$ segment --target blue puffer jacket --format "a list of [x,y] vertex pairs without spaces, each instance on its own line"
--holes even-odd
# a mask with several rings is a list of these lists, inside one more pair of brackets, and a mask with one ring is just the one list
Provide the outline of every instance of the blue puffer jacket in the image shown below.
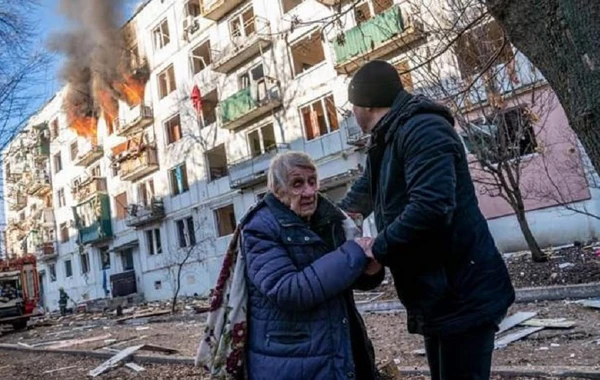
[[346,242],[342,226],[343,214],[325,198],[320,197],[317,209],[309,225],[269,193],[242,221],[242,253],[246,257],[249,288],[248,372],[250,380],[295,379],[327,380],[355,378],[375,379],[374,352],[354,303],[351,288],[371,289],[383,280],[383,271],[373,276],[362,275],[368,260],[354,240]]

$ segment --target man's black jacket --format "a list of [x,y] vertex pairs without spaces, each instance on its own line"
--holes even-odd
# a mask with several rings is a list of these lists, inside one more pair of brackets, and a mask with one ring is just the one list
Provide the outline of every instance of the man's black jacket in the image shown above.
[[482,324],[499,321],[514,301],[514,291],[504,262],[489,231],[487,223],[479,208],[473,183],[469,171],[465,150],[453,126],[454,122],[449,110],[421,96],[414,96],[402,91],[396,99],[392,109],[373,129],[365,173],[353,186],[340,206],[347,211],[361,213],[365,218],[374,211],[378,233],[373,246],[373,252],[377,260],[390,268],[399,297],[408,312],[408,327],[410,332],[429,335],[457,333]]

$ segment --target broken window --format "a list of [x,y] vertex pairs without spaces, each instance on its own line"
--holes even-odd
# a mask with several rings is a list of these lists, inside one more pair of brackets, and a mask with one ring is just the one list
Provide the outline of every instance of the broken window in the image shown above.
[[188,191],[189,189],[187,173],[186,164],[185,162],[169,170],[169,174],[171,186],[171,195],[178,195]]
[[62,163],[61,153],[59,150],[59,152],[55,154],[53,160],[54,166],[54,170],[55,174],[59,173],[62,169],[63,168]]
[[469,123],[463,130],[461,136],[469,153],[476,155],[479,159],[487,161],[492,164],[515,159],[530,154],[536,153],[537,143],[532,123],[527,115],[525,107],[520,107],[507,110],[498,114],[488,117],[484,117],[474,122]]
[[89,257],[87,252],[85,253],[80,255],[81,270],[82,274],[86,274],[89,273],[90,269],[89,264]]
[[239,76],[239,86],[240,90],[248,87],[264,78],[264,70],[262,64],[259,64],[245,72]]
[[160,229],[156,228],[155,229],[149,230],[145,232],[146,236],[146,243],[147,241],[149,255],[162,254],[162,245],[161,240]]
[[209,181],[212,181],[224,177],[228,175],[228,168],[226,152],[224,143],[206,152],[206,156],[208,169],[208,173]]
[[111,265],[111,261],[110,252],[108,248],[109,247],[103,247],[99,248],[100,253],[101,265],[101,266],[103,270],[110,269]]
[[282,0],[282,3],[283,13],[287,13],[288,12],[303,2],[305,0]]
[[100,164],[96,165],[89,170],[89,173],[91,178],[98,177],[102,177]]
[[128,193],[124,192],[120,194],[118,194],[115,198],[114,196],[114,201],[116,212],[116,219],[119,220],[125,219],[127,215],[127,205],[128,207],[127,200],[127,194]]
[[242,41],[246,38],[253,35],[256,31],[255,20],[254,12],[252,7],[250,7],[238,15],[231,19],[229,23],[231,36],[234,43],[238,41]]
[[138,190],[137,188],[138,196],[138,203],[146,207],[149,207],[154,196],[154,183],[152,179],[145,182],[138,183]]
[[51,139],[54,139],[58,137],[59,133],[59,126],[58,119],[54,119],[51,124]]
[[226,236],[231,234],[235,231],[236,221],[234,207],[232,204],[214,210],[215,219],[216,219],[218,237]]
[[297,75],[311,68],[320,63],[325,61],[325,54],[320,32],[314,32],[310,35],[295,43],[291,47],[291,52],[294,70],[294,74]]
[[121,254],[121,258],[124,272],[125,271],[134,270],[133,254],[133,250],[131,249],[125,249]]
[[170,37],[168,23],[167,19],[164,19],[160,24],[160,25],[153,30],[154,45],[156,50],[159,50],[166,46],[170,41]]
[[137,44],[134,44],[129,50],[129,54],[130,64],[132,68],[139,68],[141,65],[141,61]]
[[[495,20],[483,25],[472,29],[462,35],[458,40],[456,44],[455,51],[457,57],[459,69],[463,78],[467,78],[473,75],[479,74],[492,65],[507,64],[514,58],[511,46],[505,38],[504,32],[499,24]],[[495,62],[490,61],[496,57]]]
[[189,217],[184,219],[176,221],[176,225],[178,238],[179,242],[179,247],[182,248],[188,247],[196,245],[196,240],[194,224],[193,217]]
[[167,140],[167,144],[171,144],[178,141],[182,138],[182,132],[181,125],[180,116],[181,115],[177,114],[166,121],[164,125],[166,133]]
[[405,90],[412,92],[414,88],[413,81],[409,66],[408,61],[400,61],[394,65],[399,74],[402,85]]
[[274,130],[272,122],[271,123],[249,133],[248,134],[248,139],[250,147],[251,157],[257,157],[273,149],[276,145]]
[[210,39],[195,48],[191,52],[191,65],[193,74],[197,74],[203,70],[209,65],[211,64],[211,48]]
[[72,266],[72,262],[70,259],[65,261],[65,277],[68,278],[72,277],[73,275]]
[[56,275],[56,267],[54,263],[50,263],[48,264],[49,274],[49,278],[50,282],[54,282],[57,280]]
[[186,4],[186,14],[189,16],[195,17],[199,17],[201,13],[201,8],[200,1],[202,0],[189,0]]
[[75,161],[77,157],[78,153],[78,143],[79,142],[75,141],[70,145],[70,157],[71,161]]
[[355,19],[357,24],[361,23],[371,18],[370,2],[364,2],[355,6],[354,11]]
[[305,133],[306,139],[310,141],[316,138],[338,130],[339,126],[336,109],[332,95],[328,95],[306,106],[300,108],[303,126]]
[[207,94],[202,96],[202,106],[201,115],[202,123],[201,128],[211,125],[217,121],[217,112],[218,94],[216,88]]
[[158,75],[159,93],[160,100],[162,99],[171,93],[176,90],[176,83],[175,79],[174,68],[172,64]]
[[65,192],[64,188],[62,188],[57,191],[57,201],[58,207],[62,207],[66,206]]

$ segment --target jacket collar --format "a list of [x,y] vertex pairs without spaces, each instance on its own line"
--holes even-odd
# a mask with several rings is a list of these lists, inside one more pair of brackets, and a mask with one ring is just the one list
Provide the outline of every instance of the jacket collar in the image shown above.
[[[280,225],[284,227],[293,226],[308,226],[308,223],[306,222],[288,207],[284,204],[271,193],[268,193],[264,198],[265,203],[269,208]],[[311,225],[316,227],[336,222],[343,221],[345,217],[341,210],[337,207],[329,200],[321,194],[318,194],[317,208],[314,214],[311,218]]]

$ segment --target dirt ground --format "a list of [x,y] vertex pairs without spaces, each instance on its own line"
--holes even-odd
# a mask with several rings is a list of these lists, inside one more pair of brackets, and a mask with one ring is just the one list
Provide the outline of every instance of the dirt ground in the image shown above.
[[[589,309],[572,302],[545,302],[541,303],[515,305],[510,311],[538,311],[538,318],[565,318],[576,323],[574,328],[567,330],[544,330],[496,351],[494,359],[494,366],[594,366],[600,370],[600,310]],[[66,347],[72,349],[97,350],[110,343],[117,343],[125,339],[133,339],[117,347],[122,348],[143,343],[150,343],[179,350],[178,355],[189,357],[194,355],[203,330],[202,316],[195,320],[157,323],[145,323],[134,325],[117,325],[107,319],[75,320],[69,317],[56,326],[38,327],[22,332],[13,332],[0,336],[0,343],[6,343],[31,345],[45,341],[101,337],[97,341]],[[426,367],[426,358],[413,352],[422,348],[422,338],[406,333],[405,313],[367,314],[365,320],[376,350],[378,364],[383,365],[397,358],[401,367]],[[60,371],[71,379],[84,378],[89,370],[100,364],[101,360],[22,353],[10,353],[0,350],[0,379],[48,379],[57,375],[43,372],[76,364],[77,368]],[[114,370],[100,378],[105,379],[129,379],[137,376],[146,379],[172,379],[199,378],[199,371],[186,366],[172,366],[144,365],[147,371],[139,375],[126,368]],[[31,366],[32,357],[36,364]],[[8,358],[18,358],[10,362]]]

